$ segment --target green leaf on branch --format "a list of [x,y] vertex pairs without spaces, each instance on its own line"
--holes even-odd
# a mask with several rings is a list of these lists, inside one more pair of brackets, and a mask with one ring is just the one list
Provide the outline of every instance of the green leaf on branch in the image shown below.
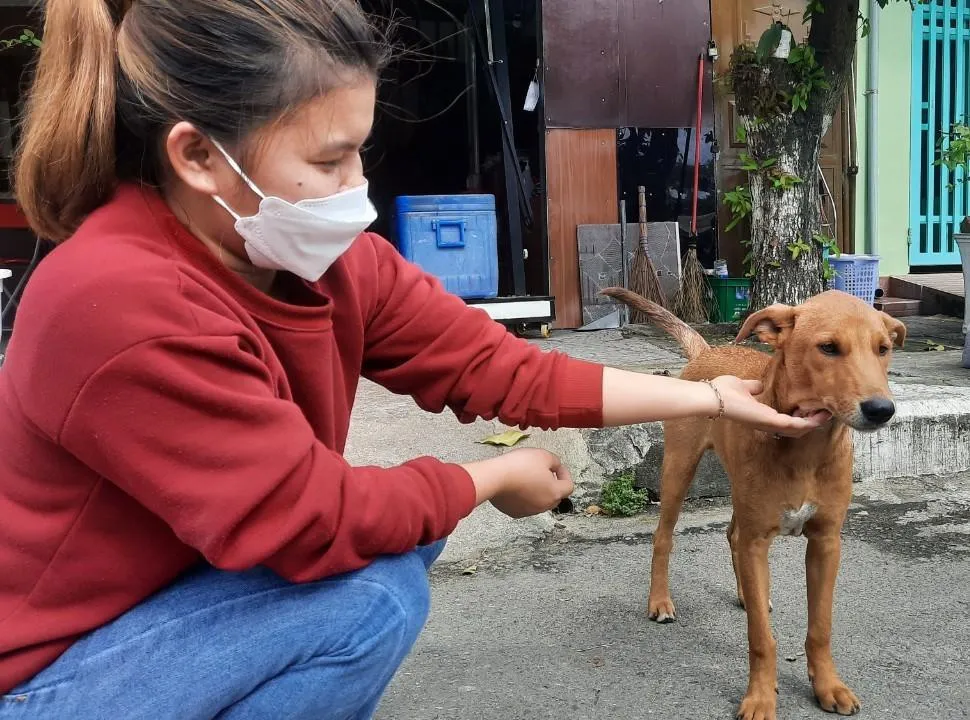
[[760,169],[760,165],[756,159],[749,153],[743,151],[739,153],[739,158],[741,165],[741,169],[748,172],[755,172]]
[[770,157],[760,161],[748,152],[743,151],[739,153],[739,159],[741,163],[741,169],[748,172],[758,172],[767,170],[773,167],[777,164],[777,158]]
[[784,27],[781,23],[775,22],[763,33],[759,41],[756,52],[756,56],[759,63],[764,64],[768,59],[773,54],[780,44]]
[[836,272],[829,262],[830,257],[838,257],[842,254],[834,237],[820,232],[813,235],[813,241],[820,246],[823,250],[828,252],[828,258],[823,253],[822,270],[822,278],[826,283],[832,280],[836,276]]
[[730,232],[746,217],[751,214],[753,204],[749,188],[743,185],[739,185],[733,190],[724,193],[722,202],[730,210],[732,218],[725,228],[725,232]]
[[775,190],[784,191],[789,190],[795,186],[800,184],[804,181],[796,176],[786,172],[778,168],[774,168],[769,174],[769,177]]
[[840,253],[837,243],[835,239],[823,233],[817,233],[813,236],[813,240],[823,248],[836,257],[838,257]]
[[793,260],[797,260],[802,254],[811,250],[811,246],[802,239],[800,238],[787,246]]
[[825,9],[820,0],[810,0],[807,5],[802,17],[803,24],[809,23],[813,17],[820,14],[824,14]]
[[42,40],[38,37],[34,31],[28,28],[21,31],[19,35],[15,37],[6,39],[0,39],[0,51],[5,50],[9,50],[19,46],[23,46],[35,48],[42,46]]
[[[943,133],[937,143],[938,158],[934,161],[935,165],[945,167],[952,173],[956,173],[961,167],[966,172],[970,167],[970,128],[961,122],[953,125],[949,132]],[[963,177],[958,179],[963,182]]]

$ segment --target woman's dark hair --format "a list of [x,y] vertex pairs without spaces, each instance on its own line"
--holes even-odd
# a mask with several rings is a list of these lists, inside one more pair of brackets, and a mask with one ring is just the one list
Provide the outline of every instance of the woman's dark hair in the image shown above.
[[175,122],[186,121],[226,145],[246,144],[252,133],[323,93],[366,73],[376,77],[386,59],[386,46],[355,0],[47,0],[42,45],[28,102],[14,174],[15,194],[33,230],[40,236],[60,242],[74,232],[87,215],[107,200],[119,180],[159,184],[163,173],[163,135]]

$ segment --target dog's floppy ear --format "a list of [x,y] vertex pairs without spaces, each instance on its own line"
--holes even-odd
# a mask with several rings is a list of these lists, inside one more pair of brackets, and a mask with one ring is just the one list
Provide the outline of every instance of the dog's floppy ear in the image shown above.
[[757,335],[760,342],[776,347],[782,344],[790,329],[794,326],[796,311],[795,307],[780,304],[776,304],[750,315],[744,323],[734,343],[741,343],[753,334]]
[[899,320],[891,316],[884,312],[880,312],[881,317],[890,335],[892,341],[896,347],[903,347],[907,334],[907,327]]

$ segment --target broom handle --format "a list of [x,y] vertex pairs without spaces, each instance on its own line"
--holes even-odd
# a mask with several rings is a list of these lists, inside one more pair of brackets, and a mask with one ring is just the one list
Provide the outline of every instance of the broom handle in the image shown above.
[[702,118],[702,108],[704,73],[704,57],[702,53],[699,57],[698,68],[697,103],[695,150],[691,227],[692,238],[696,241],[697,227],[697,216],[699,185]]
[[647,223],[646,200],[646,190],[645,186],[638,186],[638,209],[639,231],[639,245],[645,253],[647,249],[647,240],[648,236]]
[[[620,221],[620,237],[621,259],[621,286],[627,289],[631,289],[629,263],[626,238],[627,238],[627,220],[626,199],[625,197],[619,201]],[[628,325],[630,320],[630,314],[629,307],[623,303],[618,303],[621,316],[621,325]]]

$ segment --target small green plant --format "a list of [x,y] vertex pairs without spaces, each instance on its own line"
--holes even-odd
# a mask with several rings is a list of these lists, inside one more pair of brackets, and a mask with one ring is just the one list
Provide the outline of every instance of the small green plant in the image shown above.
[[811,250],[812,246],[806,242],[803,238],[798,238],[795,242],[788,244],[787,248],[793,260],[797,260],[800,255]]
[[818,0],[809,0],[804,11],[802,20],[803,24],[808,24],[815,15],[823,14],[825,9],[823,4]]
[[[823,251],[823,279],[825,283],[830,282],[835,276],[836,272],[829,262],[830,257],[839,257],[841,253],[836,240],[832,237],[824,233],[816,233],[813,237],[814,242],[820,245]],[[827,251],[827,256],[824,252]]]
[[[970,168],[970,127],[962,120],[953,124],[948,132],[943,132],[937,141],[936,146],[937,158],[933,165],[947,168],[950,175],[950,181],[947,185],[947,190],[954,190],[957,184],[966,182]],[[970,215],[963,218],[960,224],[960,232],[967,232],[970,221]]]
[[792,111],[807,111],[810,97],[815,90],[827,90],[830,86],[825,77],[825,72],[817,62],[814,48],[806,43],[792,47],[787,63],[796,71],[796,78],[791,96]]
[[[959,169],[963,169],[964,177],[970,163],[970,128],[961,122],[953,124],[949,132],[942,133],[937,142],[938,157],[934,164],[938,166],[946,167],[954,178]],[[950,182],[949,189],[954,188],[954,183]]]
[[[824,233],[816,233],[812,238],[813,242],[821,247],[823,251],[823,281],[828,282],[834,277],[835,273],[829,262],[829,257],[838,257],[840,253],[836,240]],[[800,237],[794,242],[787,245],[787,248],[793,260],[797,260],[801,255],[812,250],[813,246]],[[828,256],[825,255],[824,251],[828,251]]]
[[[739,123],[735,129],[735,139],[738,144],[746,144],[747,142],[748,130],[746,126]],[[766,122],[756,117],[749,119],[748,123],[751,125],[751,129],[756,131],[762,129],[766,124]]]
[[725,229],[726,233],[730,231],[735,227],[746,217],[751,214],[752,206],[752,200],[750,189],[745,185],[739,185],[733,190],[729,191],[724,194],[722,202],[727,206],[731,213],[731,220]]
[[755,158],[749,153],[743,151],[739,153],[739,159],[741,163],[741,170],[749,172],[758,172],[767,170],[774,167],[777,162],[777,158],[768,158],[762,161]]
[[769,171],[768,176],[773,188],[780,191],[786,191],[803,182],[801,178],[786,172],[780,168],[774,167]]
[[648,492],[634,487],[634,477],[632,472],[626,472],[606,482],[603,486],[600,505],[606,514],[612,516],[627,517],[641,513],[649,504]]
[[4,50],[8,50],[14,47],[23,46],[38,48],[42,46],[42,40],[36,36],[35,32],[29,28],[23,30],[18,37],[9,39],[0,39],[0,51]]
[[[745,185],[738,185],[735,189],[725,193],[722,201],[728,208],[731,213],[731,219],[724,230],[728,233],[752,213],[752,198],[749,187]],[[753,267],[752,263],[753,257],[750,238],[746,236],[741,239],[741,244],[748,250],[743,260],[746,277],[753,277]]]

